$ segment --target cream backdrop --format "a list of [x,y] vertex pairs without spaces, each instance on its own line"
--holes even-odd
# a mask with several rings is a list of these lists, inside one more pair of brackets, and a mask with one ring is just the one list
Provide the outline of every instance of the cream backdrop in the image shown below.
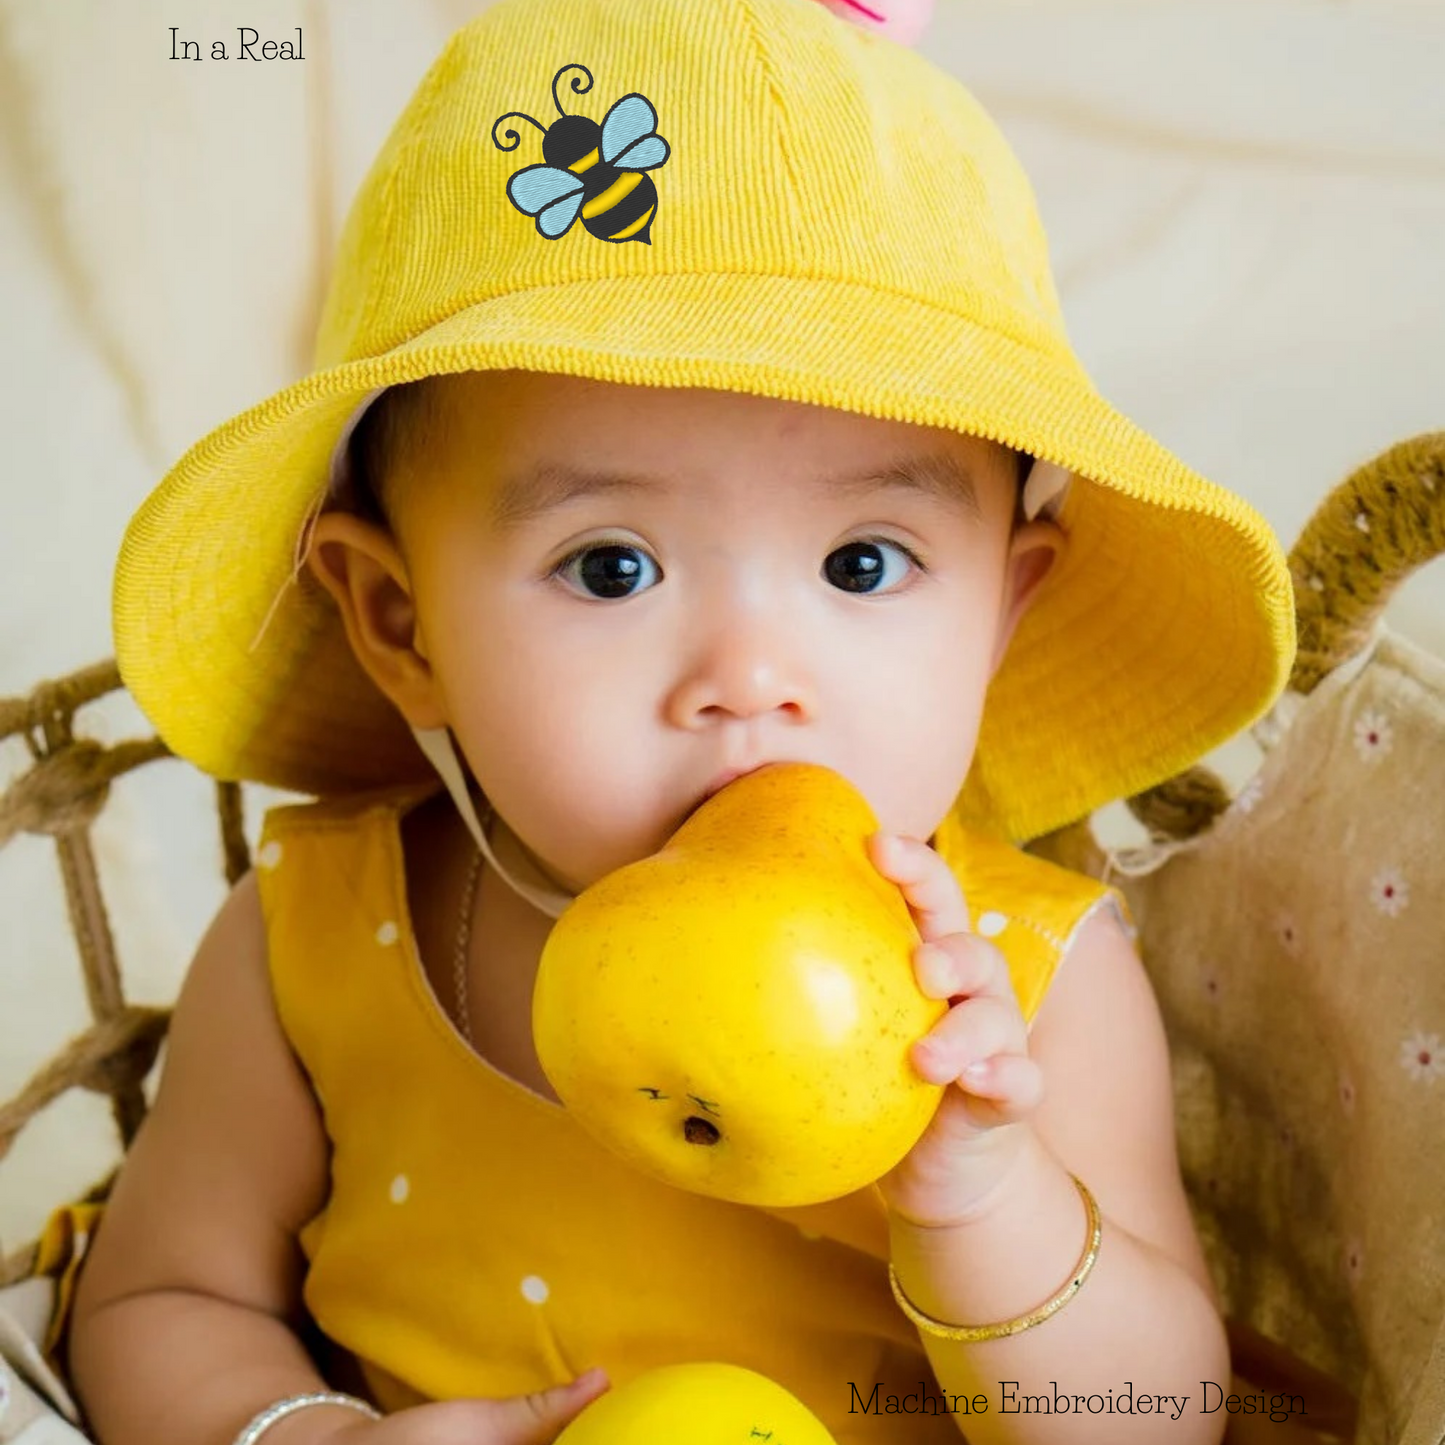
[[[1445,22],[1445,6],[1345,0],[1039,0],[944,0],[922,50],[974,89],[1000,122],[1034,177],[1074,341],[1103,392],[1203,472],[1247,495],[1290,542],[1322,493],[1348,470],[1398,438],[1445,425]],[[303,371],[331,244],[366,163],[448,32],[479,8],[474,0],[0,0],[0,289],[4,335],[0,405],[0,697],[110,654],[107,594],[125,520],[168,465],[201,433]],[[160,763],[119,784],[96,837],[116,933],[136,998],[166,1003],[222,893],[209,788],[195,774]],[[0,1098],[87,1018],[50,843],[21,837],[0,853]],[[14,1248],[40,1224],[45,1205],[91,1183],[110,1159],[107,1111],[94,1097],[72,1096],[24,1135],[0,1173],[0,1240]],[[242,24],[280,41],[302,26],[304,61],[171,62],[171,24],[184,36],[233,39]],[[1445,653],[1445,568],[1402,591],[1390,617],[1405,634]],[[109,739],[140,733],[144,720],[120,704],[102,711],[95,728]],[[26,763],[24,748],[0,743],[0,783]]]

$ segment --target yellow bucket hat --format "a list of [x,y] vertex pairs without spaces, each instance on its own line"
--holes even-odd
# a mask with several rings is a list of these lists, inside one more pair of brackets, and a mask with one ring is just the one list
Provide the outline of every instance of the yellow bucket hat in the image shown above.
[[1284,684],[1294,647],[1292,596],[1285,560],[1267,524],[1243,501],[1204,480],[1108,405],[1093,388],[1066,337],[1030,185],[1001,135],[963,86],[909,49],[843,21],[814,0],[499,1],[453,37],[399,120],[358,193],[342,237],[311,374],[215,430],[186,453],[138,511],[124,537],[114,585],[115,648],[124,682],[171,749],[211,774],[319,794],[416,781],[432,775],[419,741],[354,660],[330,597],[299,564],[349,422],[379,389],[436,374],[513,367],[636,385],[706,387],[800,401],[991,438],[1037,458],[1045,475],[1072,474],[1059,517],[1072,541],[1017,633],[989,694],[975,763],[952,818],[1027,840],[1170,775],[1260,715]]

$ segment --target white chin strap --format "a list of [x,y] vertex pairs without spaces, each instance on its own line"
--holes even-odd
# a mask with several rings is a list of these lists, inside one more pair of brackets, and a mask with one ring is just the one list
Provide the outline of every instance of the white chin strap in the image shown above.
[[516,893],[547,916],[557,919],[576,896],[553,888],[531,886],[512,876],[498,862],[476,812],[448,728],[423,729],[411,728],[416,741],[438,772],[473,838],[492,867]]
[[1057,516],[1063,505],[1072,481],[1072,474],[1061,466],[1037,459],[1032,466],[1024,486],[1022,500],[1025,519],[1032,521],[1041,515],[1052,519]]

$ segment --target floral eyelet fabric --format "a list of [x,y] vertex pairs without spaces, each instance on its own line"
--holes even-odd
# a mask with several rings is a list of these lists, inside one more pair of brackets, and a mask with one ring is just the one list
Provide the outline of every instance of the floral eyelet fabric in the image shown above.
[[1196,1216],[1229,1313],[1359,1393],[1358,1445],[1401,1441],[1412,1415],[1438,1410],[1431,1442],[1445,1429],[1445,1389],[1429,1383],[1445,1355],[1445,792],[1445,664],[1384,632],[1364,665],[1338,670],[1306,698],[1289,698],[1291,719],[1233,805],[1196,844],[1173,852],[1147,876],[1121,879],[1171,1038],[1182,1163]]

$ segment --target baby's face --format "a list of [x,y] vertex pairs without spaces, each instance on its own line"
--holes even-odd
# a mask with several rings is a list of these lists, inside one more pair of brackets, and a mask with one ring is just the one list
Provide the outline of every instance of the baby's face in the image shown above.
[[[962,786],[974,749],[986,687],[1025,597],[1051,561],[1057,534],[1046,522],[1014,529],[1017,463],[1006,449],[957,433],[729,392],[628,387],[564,376],[505,371],[444,379],[436,433],[403,457],[397,528],[398,609],[412,608],[428,687],[387,688],[415,726],[449,724],[482,789],[514,832],[561,885],[574,890],[662,846],[723,772],[783,759],[816,762],[844,774],[866,795],[885,828],[929,838]],[[940,461],[935,487],[902,487],[858,480],[926,457]]]

